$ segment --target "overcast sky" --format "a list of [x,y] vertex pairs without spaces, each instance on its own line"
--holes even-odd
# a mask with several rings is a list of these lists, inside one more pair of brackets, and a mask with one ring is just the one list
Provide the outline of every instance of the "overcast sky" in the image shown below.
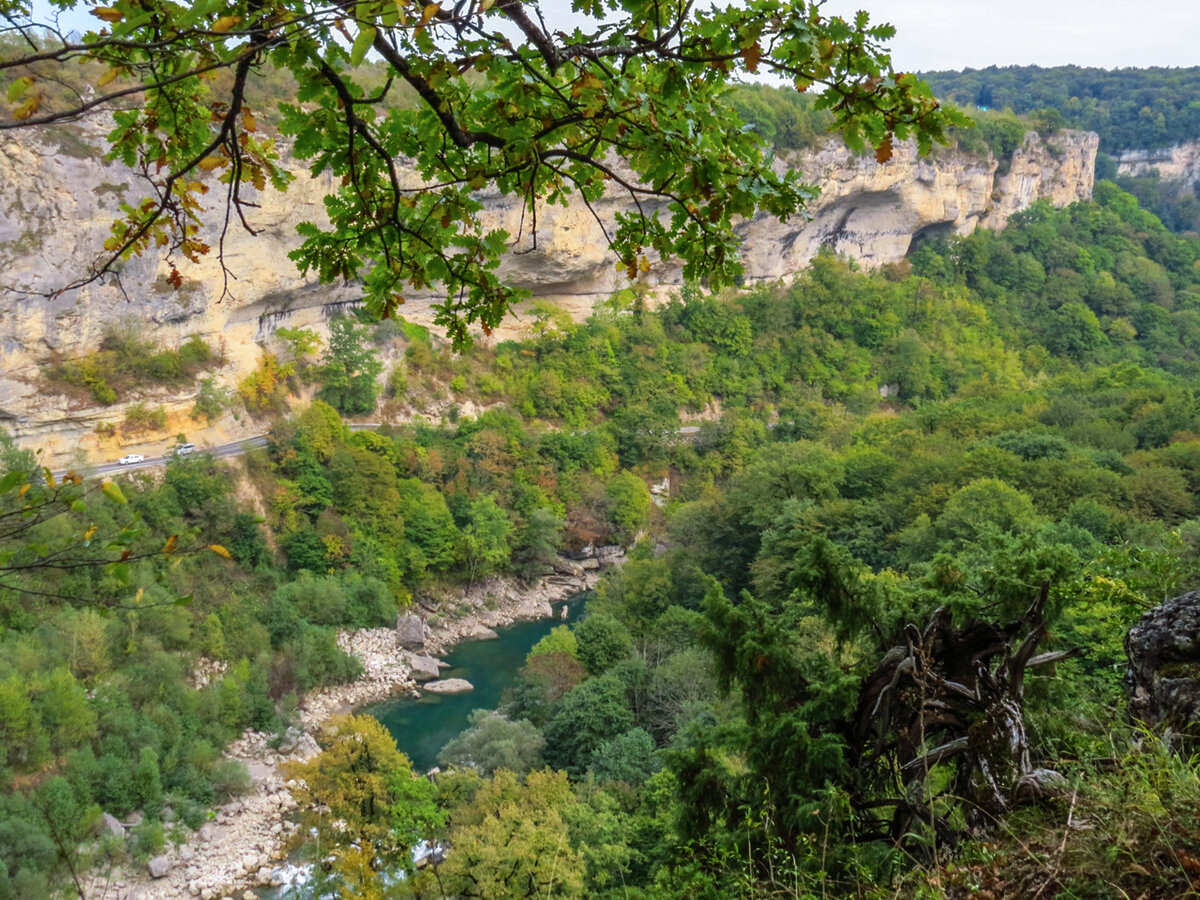
[[[1129,66],[1200,66],[1200,0],[826,0],[825,12],[849,17],[864,7],[875,21],[891,22],[899,31],[891,44],[895,66],[900,71],[1029,64],[1050,65],[1072,64],[1110,68]],[[542,9],[555,24],[570,18],[570,0],[541,0]],[[76,12],[64,20],[75,27],[96,27],[98,20]],[[44,15],[46,0],[35,0],[34,7]],[[698,7],[710,0],[698,0]]]
[[[1069,64],[1110,68],[1133,66],[1200,66],[1200,0],[826,0],[825,14],[851,17],[858,9],[866,9],[874,22],[891,22],[898,30],[891,44],[895,64],[898,71],[975,68],[997,65],[1036,64],[1046,66]],[[570,9],[570,0],[540,0],[544,11],[556,19]],[[698,8],[712,0],[698,0]]]
[[857,9],[866,9],[875,21],[891,22],[898,30],[891,44],[895,66],[899,71],[975,68],[997,65],[1036,64],[1046,66],[1069,64],[1110,68],[1133,66],[1200,66],[1200,0],[857,0],[827,0],[825,13],[851,16]]

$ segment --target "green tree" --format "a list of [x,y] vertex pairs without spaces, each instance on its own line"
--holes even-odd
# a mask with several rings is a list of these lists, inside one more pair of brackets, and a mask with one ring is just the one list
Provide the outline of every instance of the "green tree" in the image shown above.
[[11,766],[28,762],[37,745],[37,737],[42,733],[34,712],[28,691],[21,679],[15,676],[11,676],[0,682],[0,763]]
[[652,507],[651,496],[645,482],[632,472],[624,471],[611,477],[605,484],[605,495],[608,517],[615,527],[617,535],[623,542],[631,543],[648,522]]
[[398,869],[412,873],[411,847],[442,825],[444,817],[435,804],[436,786],[414,773],[408,758],[397,750],[394,740],[376,720],[368,716],[339,716],[330,721],[321,734],[322,752],[307,762],[289,763],[286,771],[295,782],[292,793],[299,806],[305,832],[313,828],[320,842],[320,853],[334,852],[336,879],[345,896],[380,896],[381,875]]
[[[757,0],[730,7],[663,6],[653,0],[629,0],[617,15],[600,3],[577,3],[572,25],[509,1],[443,7],[375,0],[355,6],[299,0],[261,8],[238,0],[186,5],[162,0],[120,0],[94,10],[106,28],[79,39],[37,19],[18,0],[2,0],[0,11],[27,34],[47,26],[44,39],[6,67],[36,58],[41,69],[21,68],[6,90],[19,127],[45,126],[135,93],[139,102],[116,110],[111,154],[135,170],[150,173],[149,202],[128,204],[114,224],[104,263],[75,282],[85,284],[137,252],[161,252],[193,259],[208,251],[193,227],[211,178],[225,181],[233,218],[249,202],[248,187],[283,189],[291,178],[246,96],[252,74],[274,65],[300,84],[298,102],[281,103],[280,129],[291,138],[297,160],[338,183],[325,202],[329,225],[303,224],[296,261],[325,280],[361,278],[370,309],[389,315],[413,288],[446,287],[436,318],[461,343],[471,322],[494,327],[518,293],[502,283],[494,267],[512,236],[483,226],[478,191],[490,184],[534,210],[542,200],[577,192],[590,202],[610,186],[668,207],[666,216],[630,213],[609,232],[614,255],[632,277],[648,265],[649,254],[682,258],[684,278],[730,282],[740,273],[733,222],[759,212],[789,217],[812,195],[795,173],[777,174],[766,140],[743,124],[725,97],[727,82],[753,72],[778,77],[804,92],[815,86],[814,108],[828,110],[852,149],[870,143],[885,160],[895,140],[914,135],[925,152],[964,117],[941,108],[917,77],[894,72],[884,44],[894,30],[859,13],[851,20],[824,16],[819,3]],[[62,80],[37,77],[50,65],[83,57],[99,62],[74,92],[46,89]],[[54,0],[52,11],[89,8],[74,0]],[[420,177],[412,180],[395,162],[408,159]],[[614,152],[631,168],[628,176],[611,164]],[[370,84],[381,67],[387,75],[378,88]],[[381,62],[363,67],[369,53]],[[212,70],[228,70],[214,83]]]
[[541,752],[545,742],[540,730],[527,720],[511,720],[498,712],[479,709],[470,713],[470,726],[447,744],[439,754],[438,761],[444,766],[460,766],[472,768],[488,776],[501,768],[522,775],[541,765]]
[[400,510],[404,520],[406,539],[419,549],[423,565],[436,572],[443,572],[457,561],[459,550],[459,533],[442,493],[432,486],[415,479],[400,479],[397,483],[400,499]]
[[942,541],[967,542],[977,540],[988,528],[1002,532],[1016,532],[1029,529],[1040,521],[1031,499],[1021,491],[995,478],[979,478],[965,486],[949,498],[942,512],[934,522],[935,532]]
[[563,697],[559,710],[545,727],[546,746],[544,753],[547,762],[554,767],[563,769],[575,776],[581,776],[585,772],[593,754],[604,742],[628,730],[634,723],[633,715],[628,706],[623,685],[615,676],[609,675],[591,679],[574,688]]
[[574,632],[565,625],[559,625],[551,629],[550,633],[541,638],[529,651],[526,658],[527,663],[535,657],[546,653],[563,653],[573,657],[577,657],[578,649],[578,643]]
[[367,327],[357,325],[349,317],[338,316],[331,321],[328,345],[319,370],[319,376],[322,386],[317,396],[345,415],[363,415],[374,409],[378,393],[377,378],[382,371],[383,364],[373,349],[367,345]]
[[657,755],[653,738],[644,729],[634,728],[601,744],[592,755],[589,768],[600,781],[623,781],[635,787],[640,786],[652,775],[662,769],[662,763]]
[[59,668],[49,675],[40,687],[37,704],[43,726],[49,734],[52,750],[58,755],[77,747],[95,735],[97,726],[96,715],[88,703],[85,689],[66,668]]
[[514,897],[583,898],[583,860],[572,844],[567,820],[579,805],[564,773],[546,770],[529,774],[523,782],[511,771],[501,770],[466,802],[453,809],[449,841],[454,849],[439,868],[445,891],[451,895],[482,900],[507,900]]
[[613,616],[601,613],[589,615],[572,629],[577,645],[576,655],[591,676],[600,676],[619,661],[628,657],[633,651],[633,640],[628,628]]
[[506,566],[511,554],[509,540],[512,530],[511,520],[491,495],[472,500],[467,509],[466,522],[462,528],[460,541],[462,561],[468,576],[472,581]]

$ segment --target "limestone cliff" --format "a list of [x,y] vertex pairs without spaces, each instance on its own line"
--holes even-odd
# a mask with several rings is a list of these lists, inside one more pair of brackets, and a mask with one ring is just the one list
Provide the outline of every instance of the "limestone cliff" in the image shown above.
[[[265,193],[250,223],[260,234],[252,237],[232,223],[224,242],[225,279],[215,256],[181,268],[186,280],[179,291],[168,286],[166,263],[151,257],[131,260],[120,273],[50,299],[43,295],[69,282],[95,260],[119,201],[141,199],[135,173],[101,159],[102,121],[37,133],[5,133],[0,143],[0,422],[29,445],[48,445],[58,460],[100,421],[120,419],[121,408],[82,408],[62,398],[41,396],[37,369],[49,354],[78,355],[95,347],[108,324],[124,320],[139,323],[163,345],[175,345],[193,332],[225,345],[229,360],[220,379],[231,386],[256,363],[257,345],[282,325],[314,326],[357,296],[353,285],[322,285],[300,276],[287,258],[299,221],[321,221],[329,179],[300,177],[286,194]],[[887,164],[854,155],[835,142],[789,161],[822,190],[807,219],[779,222],[763,216],[741,224],[748,282],[791,276],[825,245],[871,266],[903,259],[915,237],[931,233],[968,233],[977,227],[1001,227],[1013,213],[1044,197],[1059,206],[1091,196],[1097,139],[1094,134],[1064,133],[1047,144],[1032,133],[1005,167],[945,150],[926,160],[903,143]],[[616,271],[599,224],[582,204],[540,210],[535,241],[519,211],[497,195],[484,195],[487,225],[505,227],[514,237],[514,250],[502,267],[510,281],[579,315],[627,282]],[[664,264],[648,274],[651,285],[662,293],[679,283],[679,268]],[[431,297],[410,297],[403,315],[420,323],[432,320]],[[610,223],[628,199],[614,192],[596,207],[601,219]],[[155,398],[180,412],[190,404],[190,397]],[[204,441],[195,424],[179,418],[170,431],[187,430]],[[220,435],[225,439],[254,428],[251,422]],[[206,238],[216,248],[220,233],[213,229]],[[519,331],[523,323],[518,315],[508,330]]]
[[1178,183],[1188,186],[1200,183],[1200,140],[1184,144],[1151,150],[1128,150],[1117,157],[1118,173],[1124,175],[1144,175],[1156,169],[1163,181]]

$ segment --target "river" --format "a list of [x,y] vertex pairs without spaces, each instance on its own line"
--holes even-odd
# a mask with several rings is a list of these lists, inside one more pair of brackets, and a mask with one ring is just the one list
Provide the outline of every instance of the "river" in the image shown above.
[[[470,713],[476,709],[494,709],[499,706],[504,691],[511,685],[529,650],[563,620],[552,618],[517,623],[498,630],[498,637],[490,640],[468,640],[458,643],[444,659],[452,667],[442,671],[442,678],[463,677],[474,685],[474,691],[453,695],[424,694],[420,699],[403,697],[364,707],[358,711],[375,717],[385,726],[395,739],[400,750],[409,756],[416,771],[423,772],[437,766],[437,755],[445,745],[467,727]],[[568,622],[574,621],[583,610],[586,594],[579,594],[568,601]]]

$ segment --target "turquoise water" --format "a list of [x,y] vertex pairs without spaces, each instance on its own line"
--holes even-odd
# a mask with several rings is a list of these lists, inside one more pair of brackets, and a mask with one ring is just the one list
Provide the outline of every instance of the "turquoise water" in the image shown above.
[[[409,756],[416,771],[423,772],[437,765],[437,755],[445,745],[467,727],[469,714],[476,709],[494,709],[499,706],[504,690],[511,685],[530,648],[564,620],[556,618],[518,623],[498,630],[499,638],[459,642],[445,658],[452,668],[442,670],[441,678],[462,677],[474,684],[474,691],[455,695],[424,695],[419,699],[404,697],[365,707],[357,711],[376,717],[394,737],[400,750]],[[569,600],[568,621],[572,621],[582,612],[585,595],[577,595]]]

